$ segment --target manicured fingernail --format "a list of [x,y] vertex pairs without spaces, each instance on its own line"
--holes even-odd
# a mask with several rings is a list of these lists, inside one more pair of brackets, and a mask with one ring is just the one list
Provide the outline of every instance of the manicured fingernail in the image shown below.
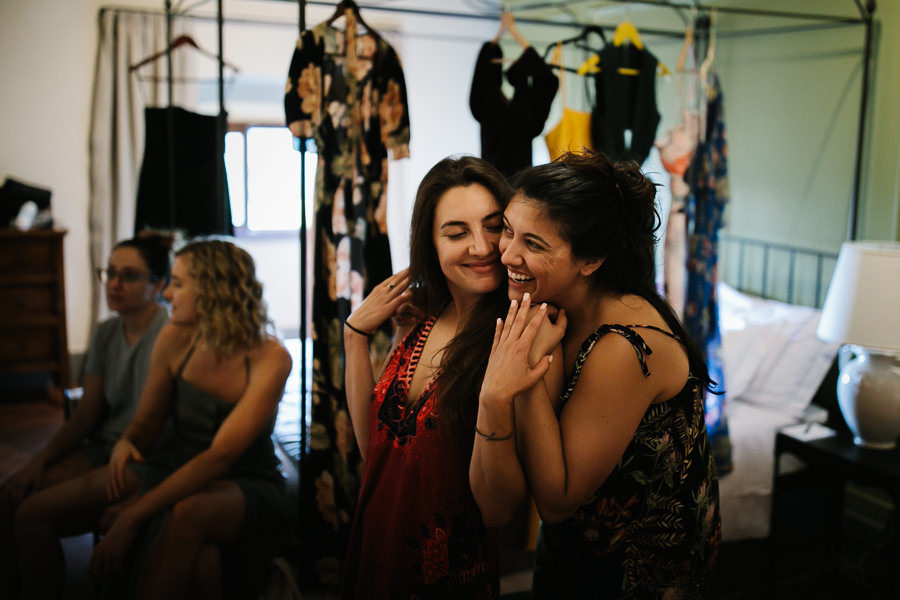
[[546,303],[542,303],[539,310],[546,311],[547,307],[547,305]]
[[514,307],[517,305],[517,302],[514,298],[511,302],[511,306]]
[[530,294],[526,292],[523,297],[523,302],[529,300],[530,298]]
[[548,362],[551,363],[553,362],[553,355],[549,355],[549,359]]

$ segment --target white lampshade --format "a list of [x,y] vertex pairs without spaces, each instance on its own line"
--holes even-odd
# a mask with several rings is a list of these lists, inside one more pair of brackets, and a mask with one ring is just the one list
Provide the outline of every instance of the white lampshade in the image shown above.
[[900,350],[900,243],[888,242],[844,242],[842,246],[827,294],[817,331],[818,338],[828,342],[857,345],[873,349],[891,351]]

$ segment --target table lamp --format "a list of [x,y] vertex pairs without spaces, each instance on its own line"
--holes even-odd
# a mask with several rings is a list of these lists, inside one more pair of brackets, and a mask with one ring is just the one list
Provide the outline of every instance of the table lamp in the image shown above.
[[818,337],[824,341],[844,344],[839,352],[838,402],[845,421],[854,435],[854,442],[859,446],[878,449],[894,449],[900,434],[900,324],[900,242],[843,242],[828,290],[817,330]]

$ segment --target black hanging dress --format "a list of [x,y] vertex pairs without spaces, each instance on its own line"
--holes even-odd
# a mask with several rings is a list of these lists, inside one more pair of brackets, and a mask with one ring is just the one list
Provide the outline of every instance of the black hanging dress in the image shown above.
[[508,177],[523,169],[532,165],[532,140],[542,132],[559,84],[558,80],[552,70],[530,45],[506,72],[507,79],[514,89],[513,97],[509,100],[502,92],[502,65],[494,60],[502,58],[502,51],[498,43],[486,42],[482,47],[476,62],[470,94],[470,110],[481,126],[482,157]]
[[[629,43],[618,46],[606,46],[600,53],[601,73],[595,78],[596,92],[596,102],[592,111],[591,126],[591,137],[594,149],[603,152],[615,160],[633,160],[641,164],[646,160],[655,139],[660,116],[656,106],[655,92],[657,58],[646,49],[639,49]],[[632,69],[637,71],[637,75],[621,73],[619,69]],[[625,130],[631,130],[630,144],[626,143]]]
[[[233,235],[233,228],[224,167],[224,117],[202,115],[177,107],[147,107],[145,111],[145,151],[139,178],[135,222],[135,233],[145,229],[181,229],[189,236],[215,234]],[[223,121],[220,128],[219,119]]]

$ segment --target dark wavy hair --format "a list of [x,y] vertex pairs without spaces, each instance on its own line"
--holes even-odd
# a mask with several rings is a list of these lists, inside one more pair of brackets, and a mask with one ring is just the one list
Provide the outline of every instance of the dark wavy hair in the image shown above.
[[655,281],[655,247],[660,220],[656,205],[656,185],[642,173],[638,164],[632,161],[612,161],[604,154],[587,151],[579,154],[567,153],[553,162],[523,171],[513,179],[513,186],[527,201],[536,203],[546,218],[557,226],[560,236],[571,244],[573,256],[587,260],[605,259],[589,278],[590,284],[600,292],[638,295],[650,303],[660,314],[673,333],[681,339],[688,355],[692,375],[701,380],[710,390],[712,385],[703,354],[671,307],[657,292]]
[[[413,293],[413,303],[429,314],[438,314],[451,298],[446,280],[439,263],[433,236],[434,219],[437,205],[446,192],[453,188],[479,184],[489,191],[497,201],[501,210],[505,209],[513,190],[504,176],[488,162],[479,158],[464,156],[446,158],[437,163],[424,177],[418,189],[411,222],[409,275]],[[440,394],[439,407],[451,439],[458,444],[469,444],[474,436],[474,426],[480,388],[489,357],[496,318],[505,315],[508,305],[506,285],[501,285],[496,291],[483,296],[468,317],[463,327],[445,348],[441,362],[439,382]]]
[[114,246],[113,250],[124,247],[133,248],[140,254],[155,281],[161,281],[168,282],[171,270],[171,252],[175,240],[174,235],[147,231],[140,233],[133,238],[120,241]]

